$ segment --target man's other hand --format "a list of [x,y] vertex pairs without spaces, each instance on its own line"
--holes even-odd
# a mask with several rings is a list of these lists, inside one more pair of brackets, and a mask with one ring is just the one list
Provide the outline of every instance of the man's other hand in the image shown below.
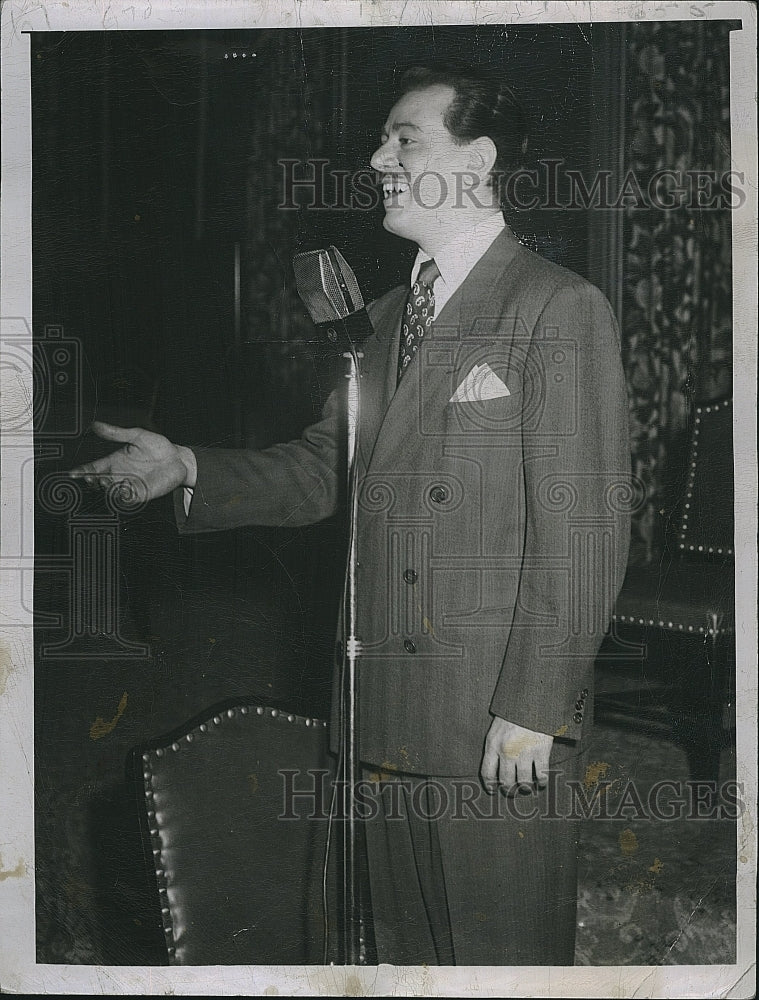
[[523,728],[496,716],[493,720],[485,741],[485,747],[480,772],[480,776],[487,791],[492,794],[498,785],[506,794],[546,787],[548,780],[549,759],[553,740],[552,736]]
[[175,445],[162,435],[140,428],[124,428],[101,422],[93,422],[92,429],[98,436],[107,440],[124,443],[123,447],[105,457],[81,465],[69,470],[69,477],[83,479],[89,485],[97,485],[105,490],[117,484],[136,502],[144,502],[164,495],[181,486],[194,487],[196,479],[197,469],[194,453],[187,447]]

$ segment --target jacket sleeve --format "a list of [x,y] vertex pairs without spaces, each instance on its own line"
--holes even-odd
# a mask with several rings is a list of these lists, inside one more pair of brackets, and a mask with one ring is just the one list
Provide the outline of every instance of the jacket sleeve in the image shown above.
[[335,390],[327,400],[320,421],[308,427],[300,439],[261,450],[194,448],[197,464],[197,479],[188,513],[184,510],[184,490],[174,491],[174,510],[179,532],[189,534],[254,525],[281,526],[298,526],[318,522],[334,514],[338,508],[340,491],[340,471],[344,464],[343,445],[343,418],[339,392]]
[[[624,577],[628,554],[630,511],[632,504],[628,406],[617,325],[608,302],[594,286],[579,283],[556,291],[536,323],[528,350],[525,378],[535,378],[540,396],[539,415],[522,428],[523,526],[523,554],[515,613],[500,673],[490,705],[492,713],[530,730],[571,739],[580,738],[592,691],[593,665]],[[546,375],[545,359],[556,351],[573,351],[577,360],[572,377]]]

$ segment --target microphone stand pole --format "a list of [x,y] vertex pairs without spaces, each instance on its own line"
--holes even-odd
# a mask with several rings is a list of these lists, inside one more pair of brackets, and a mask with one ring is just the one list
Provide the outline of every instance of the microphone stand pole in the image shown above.
[[362,959],[361,909],[359,863],[360,853],[358,820],[356,814],[355,790],[360,771],[358,728],[358,666],[360,643],[356,635],[356,561],[357,485],[356,457],[359,421],[359,360],[361,356],[351,344],[351,350],[343,355],[347,360],[348,369],[347,416],[347,446],[349,519],[349,542],[344,611],[344,652],[342,732],[342,751],[346,822],[343,864],[343,933],[344,965],[359,965]]
[[[318,325],[330,324],[326,332],[328,341],[334,345],[341,342],[340,326],[343,338],[347,337],[348,351],[342,354],[348,361],[347,424],[347,468],[349,523],[349,544],[343,598],[343,643],[340,685],[340,750],[337,781],[334,787],[330,812],[331,825],[338,791],[342,788],[343,850],[342,935],[342,960],[345,965],[359,965],[366,956],[362,952],[362,927],[359,834],[360,830],[356,807],[356,785],[360,772],[358,728],[358,664],[360,653],[360,642],[356,634],[356,602],[357,450],[360,402],[360,376],[358,343],[372,332],[371,323],[364,309],[364,302],[353,272],[337,249],[332,245],[327,249],[297,254],[293,261],[296,285],[313,321]],[[323,882],[326,926],[325,943],[325,961],[329,951],[329,923],[327,911],[326,873],[329,862],[329,836]]]

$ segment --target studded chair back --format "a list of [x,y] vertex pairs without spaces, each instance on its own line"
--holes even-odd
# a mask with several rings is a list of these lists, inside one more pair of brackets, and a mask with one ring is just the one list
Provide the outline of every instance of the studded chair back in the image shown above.
[[721,747],[732,728],[734,705],[735,612],[732,414],[732,399],[720,398],[694,404],[686,470],[676,489],[677,502],[669,508],[667,544],[661,556],[650,563],[630,565],[614,610],[614,626],[604,650],[609,662],[641,662],[627,691],[599,692],[595,700],[598,720],[648,727],[664,724],[687,753],[691,777],[715,780],[719,772]]
[[732,429],[733,409],[732,398],[695,406],[693,430],[689,454],[684,494],[678,508],[676,539],[677,550],[686,558],[701,558],[721,562],[732,558],[734,551],[734,487]]
[[235,964],[322,964],[326,923],[323,908],[323,865],[327,840],[331,768],[325,723],[254,704],[220,707],[201,722],[133,752],[144,798],[145,841],[150,844],[169,962],[176,965]]

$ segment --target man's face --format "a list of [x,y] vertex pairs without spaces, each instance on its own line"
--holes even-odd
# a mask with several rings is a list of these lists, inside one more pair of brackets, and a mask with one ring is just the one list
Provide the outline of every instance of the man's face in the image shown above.
[[443,123],[444,115],[455,94],[453,87],[436,85],[407,93],[393,107],[385,124],[380,145],[371,158],[371,166],[382,175],[385,214],[384,227],[391,232],[415,242],[431,255],[461,229],[471,224],[471,213],[462,208],[468,201],[461,191],[471,185],[470,154],[467,144],[458,145]]

